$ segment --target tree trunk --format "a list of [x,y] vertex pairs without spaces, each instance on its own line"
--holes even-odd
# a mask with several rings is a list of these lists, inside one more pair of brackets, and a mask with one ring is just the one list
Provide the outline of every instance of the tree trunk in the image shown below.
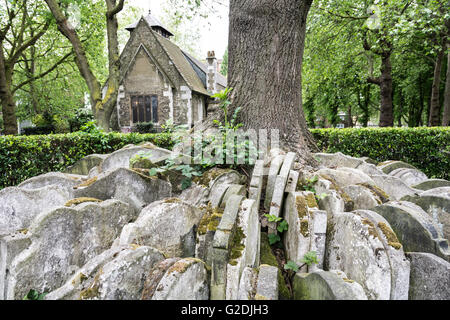
[[447,67],[446,80],[445,90],[444,97],[444,109],[442,122],[442,126],[449,126],[450,124],[450,39],[447,43],[447,47],[448,55],[447,53],[448,59]]
[[432,88],[431,99],[430,103],[429,120],[428,125],[432,127],[440,125],[440,84],[441,80],[442,64],[445,51],[443,47],[438,53],[435,64],[433,81]]
[[102,88],[98,80],[93,73],[86,56],[86,53],[81,41],[75,29],[71,26],[56,0],[45,0],[55,19],[59,30],[71,43],[75,54],[77,66],[89,89],[90,97],[93,113],[98,123],[105,131],[109,131],[110,127],[110,119],[117,101],[119,82],[119,55],[117,29],[118,31],[117,15],[123,8],[124,0],[105,0],[107,8],[106,16],[109,66],[109,75],[105,97],[102,96]]
[[390,59],[390,53],[383,56],[382,57],[381,71],[380,84],[381,106],[380,111],[380,118],[379,127],[391,127],[394,125],[393,106],[392,95],[393,91],[392,84],[392,67]]
[[15,112],[15,104],[12,93],[11,88],[12,76],[11,72],[6,64],[3,46],[3,42],[1,42],[0,51],[0,99],[2,107],[3,120],[4,128],[4,133],[7,135],[13,135],[18,133],[18,129],[17,120]]
[[308,130],[302,106],[301,76],[307,17],[312,0],[287,0],[283,1],[265,0],[230,0],[229,54],[229,79],[228,86],[234,89],[231,98],[233,108],[241,107],[240,119],[246,129],[278,129],[280,134],[280,142],[283,148],[299,152],[304,161],[311,162],[310,150],[315,146],[312,136]]

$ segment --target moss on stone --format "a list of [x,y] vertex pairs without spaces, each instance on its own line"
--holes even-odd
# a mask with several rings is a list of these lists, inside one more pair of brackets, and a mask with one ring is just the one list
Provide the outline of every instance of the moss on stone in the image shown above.
[[[272,251],[269,243],[268,234],[262,231],[261,236],[260,259],[260,265],[267,264],[265,265],[273,266],[278,268],[278,276],[279,296],[280,300],[290,300],[291,296],[290,292],[283,277],[282,272],[279,268],[279,266],[276,258]],[[255,298],[256,300],[256,295]]]
[[368,226],[368,229],[369,235],[374,237],[375,238],[379,238],[375,226],[369,219],[365,218],[361,220],[363,224]]
[[91,299],[99,296],[99,281],[100,277],[103,272],[102,268],[101,267],[94,278],[93,282],[90,287],[89,287],[85,289],[80,292],[80,300],[84,300]]
[[76,189],[84,187],[87,187],[91,185],[97,181],[98,177],[96,176],[92,178],[87,180],[84,182],[72,188]]
[[344,282],[350,283],[354,283],[356,281],[347,278],[343,278]]
[[308,193],[305,198],[306,198],[306,202],[308,207],[311,208],[318,208],[318,205],[316,200],[314,194],[310,193]]
[[202,176],[196,177],[192,181],[196,183],[202,185],[206,187],[209,187],[210,182],[214,181],[216,179],[222,175],[229,172],[233,171],[232,169],[228,169],[220,168],[215,167],[205,172]]
[[165,203],[179,203],[182,201],[178,198],[172,197],[174,198],[169,198],[162,201]]
[[237,226],[232,239],[230,248],[230,254],[229,263],[232,265],[237,265],[238,261],[238,260],[242,255],[243,250],[245,249],[245,244],[244,246],[243,241],[246,237],[241,227]]
[[383,233],[387,240],[389,245],[397,250],[399,250],[402,246],[398,239],[396,235],[391,228],[390,228],[384,223],[379,221],[378,226]]
[[308,237],[310,235],[309,230],[309,221],[306,219],[302,219],[300,222],[300,232],[304,237]]
[[344,201],[345,211],[349,212],[353,211],[354,207],[354,203],[353,201],[347,193],[341,189],[335,180],[331,177],[325,174],[322,174],[319,176],[326,180],[330,181],[331,185],[331,189],[335,190],[341,196]]
[[299,219],[303,219],[304,217],[308,216],[308,208],[306,200],[303,196],[299,195],[300,196],[297,196],[295,200],[296,202],[296,206]]
[[79,273],[76,277],[72,282],[72,286],[73,284],[74,286],[78,284],[80,284],[84,281],[88,279],[88,277],[84,274],[83,273]]
[[169,275],[175,272],[176,272],[180,274],[184,273],[190,267],[192,263],[192,260],[188,259],[184,259],[178,261],[171,266],[167,272],[168,276]]
[[74,205],[78,205],[83,203],[90,202],[100,203],[104,201],[94,198],[85,197],[81,197],[79,198],[73,199],[69,201],[65,204],[66,207],[70,207]]
[[217,208],[213,208],[209,202],[208,206],[202,208],[206,211],[199,223],[198,229],[198,233],[199,235],[203,235],[207,233],[209,231],[216,231],[219,224],[223,215],[223,209]]
[[388,195],[380,188],[376,186],[368,184],[369,183],[361,183],[357,185],[359,185],[364,187],[370,190],[372,193],[373,194],[380,199],[382,203],[385,203],[389,201],[389,195]]

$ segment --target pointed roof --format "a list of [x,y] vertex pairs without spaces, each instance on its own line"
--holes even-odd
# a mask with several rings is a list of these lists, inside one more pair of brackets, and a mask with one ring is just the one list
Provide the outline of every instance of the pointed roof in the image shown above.
[[[143,17],[148,24],[151,28],[160,28],[167,32],[170,36],[173,36],[173,33],[172,33],[155,17],[151,15],[151,11],[149,9],[149,12],[147,16]],[[138,21],[126,27],[125,29],[131,32],[133,30],[136,28],[140,20],[138,20]]]

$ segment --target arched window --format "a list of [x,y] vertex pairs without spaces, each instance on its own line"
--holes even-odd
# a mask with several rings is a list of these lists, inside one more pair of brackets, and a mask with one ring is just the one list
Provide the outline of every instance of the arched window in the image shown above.
[[149,122],[158,123],[158,99],[157,95],[143,95],[141,96],[131,96],[131,101],[132,119],[133,123],[145,122]]

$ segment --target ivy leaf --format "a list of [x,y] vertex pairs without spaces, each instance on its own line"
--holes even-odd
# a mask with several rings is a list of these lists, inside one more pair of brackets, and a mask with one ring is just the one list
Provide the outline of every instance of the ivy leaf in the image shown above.
[[278,225],[277,230],[281,233],[288,230],[288,223],[284,220]]
[[277,234],[269,234],[268,238],[269,240],[269,244],[272,245],[276,244],[277,242],[281,241],[281,239],[279,235]]
[[291,270],[295,272],[298,272],[299,268],[299,266],[293,261],[288,261],[287,264],[284,265],[284,269],[287,270]]

